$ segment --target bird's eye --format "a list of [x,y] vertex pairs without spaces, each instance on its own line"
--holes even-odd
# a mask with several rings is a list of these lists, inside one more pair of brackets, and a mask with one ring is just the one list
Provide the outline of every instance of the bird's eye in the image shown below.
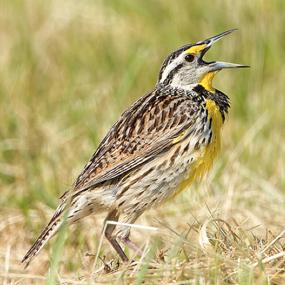
[[194,59],[194,55],[190,54],[188,54],[185,56],[185,60],[188,62],[192,62]]

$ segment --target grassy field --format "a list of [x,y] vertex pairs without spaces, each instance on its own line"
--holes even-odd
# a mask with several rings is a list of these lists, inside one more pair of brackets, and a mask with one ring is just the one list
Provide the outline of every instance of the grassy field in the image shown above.
[[[285,169],[284,120],[285,100],[285,1],[195,1],[149,0],[63,1],[1,0],[0,5],[0,215],[0,283],[5,284],[212,284],[285,284]],[[216,77],[215,86],[230,96],[232,108],[223,132],[223,150],[213,169],[203,181],[194,185],[174,200],[146,213],[138,220],[137,224],[156,227],[156,231],[148,229],[133,229],[133,237],[146,252],[141,259],[128,252],[136,261],[132,266],[117,265],[117,257],[105,241],[99,246],[104,215],[89,217],[51,241],[26,271],[19,261],[51,216],[61,194],[71,186],[79,172],[109,128],[127,106],[154,87],[160,65],[169,52],[181,45],[200,40],[231,28],[240,29],[216,45],[206,56],[211,60],[223,60],[251,65],[249,70],[224,71]],[[101,258],[95,262],[97,252]]]

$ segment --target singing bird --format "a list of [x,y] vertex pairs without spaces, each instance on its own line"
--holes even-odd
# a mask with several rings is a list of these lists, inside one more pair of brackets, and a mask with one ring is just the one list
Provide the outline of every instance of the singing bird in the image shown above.
[[[213,44],[236,29],[232,29],[194,44],[187,44],[171,53],[164,61],[160,70],[157,83],[152,91],[139,99],[123,113],[119,119],[111,128],[77,179],[72,189],[64,193],[56,210],[50,221],[22,260],[27,266],[52,236],[59,230],[65,219],[68,224],[73,223],[91,214],[95,214],[105,211],[107,215],[105,221],[119,221],[130,224],[134,223],[143,212],[151,207],[156,207],[186,188],[195,180],[203,176],[211,167],[220,147],[220,133],[230,106],[228,96],[212,86],[212,81],[217,72],[223,69],[248,67],[244,65],[216,61],[206,62],[203,57]],[[125,263],[129,259],[121,247],[120,242],[135,249],[134,243],[129,239],[131,228],[124,225],[106,224],[105,236],[120,257]]]

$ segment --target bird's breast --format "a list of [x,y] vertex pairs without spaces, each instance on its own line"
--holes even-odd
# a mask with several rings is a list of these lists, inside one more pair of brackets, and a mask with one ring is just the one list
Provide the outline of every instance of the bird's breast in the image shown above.
[[[219,107],[213,100],[207,99],[206,102],[207,118],[206,122],[207,126],[204,133],[201,134],[201,137],[196,139],[197,143],[195,149],[189,149],[189,156],[191,156],[191,162],[188,166],[188,171],[175,192],[175,196],[177,194],[191,185],[193,181],[201,178],[209,171],[213,164],[213,162],[218,153],[220,149],[220,133],[223,122],[222,116]],[[183,143],[191,143],[191,141]],[[190,140],[194,138],[189,138]]]
[[214,159],[215,159],[220,149],[220,136],[221,128],[223,124],[223,121],[219,106],[213,100],[207,99],[206,102],[206,109],[208,113],[208,122],[211,122],[209,126],[209,134],[211,134],[211,139],[207,141],[205,146],[201,146],[200,153],[199,159],[197,159],[195,170],[195,177],[200,178],[212,167]]

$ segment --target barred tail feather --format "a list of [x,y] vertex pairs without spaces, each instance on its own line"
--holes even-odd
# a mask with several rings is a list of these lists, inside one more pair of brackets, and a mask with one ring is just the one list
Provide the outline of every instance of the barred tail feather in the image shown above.
[[25,269],[29,265],[32,260],[39,252],[53,235],[58,231],[63,222],[63,218],[64,206],[60,205],[51,219],[49,223],[44,229],[40,235],[26,254],[23,258],[21,262],[25,264]]

